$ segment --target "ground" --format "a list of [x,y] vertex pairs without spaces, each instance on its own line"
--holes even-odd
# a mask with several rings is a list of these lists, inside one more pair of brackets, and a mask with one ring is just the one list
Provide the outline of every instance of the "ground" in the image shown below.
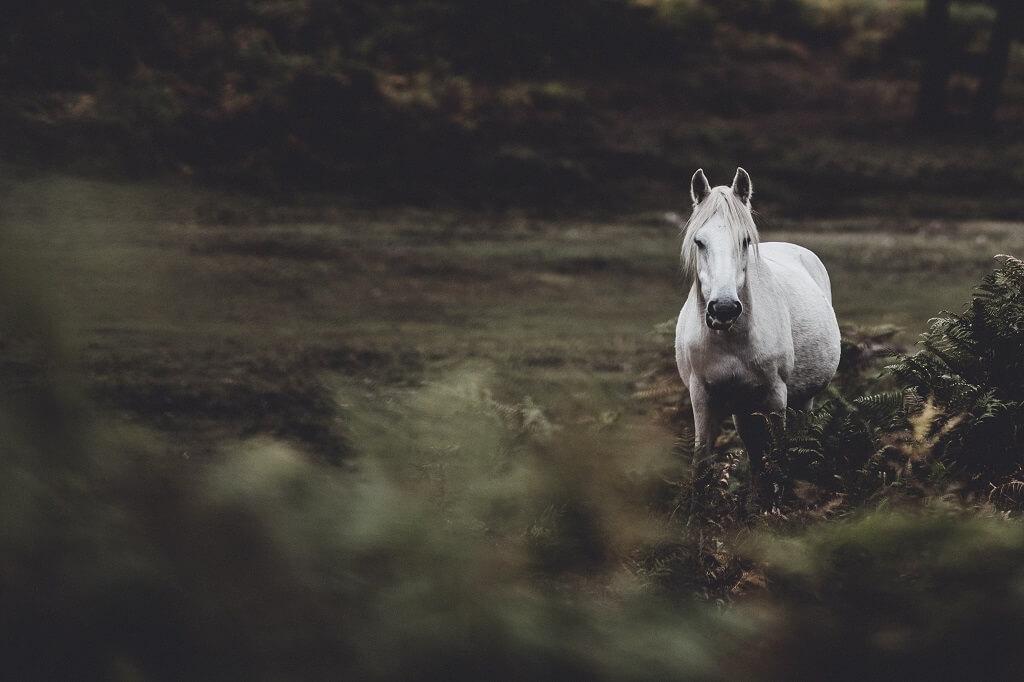
[[[554,424],[624,419],[638,438],[649,436],[642,405],[629,398],[642,359],[658,341],[651,329],[676,314],[684,298],[677,261],[678,233],[659,213],[580,219],[417,209],[368,210],[321,202],[274,206],[259,198],[201,192],[186,187],[47,177],[10,183],[3,206],[9,246],[40,301],[52,307],[86,390],[105,408],[164,432],[183,456],[205,456],[222,441],[267,434],[294,441],[322,459],[343,462],[350,453],[337,385],[354,382],[367,388],[411,385],[468,365],[488,368],[497,399],[518,402],[528,396]],[[998,253],[1022,253],[1024,230],[1020,224],[981,221],[937,222],[867,218],[829,221],[766,215],[763,239],[797,242],[817,252],[830,271],[838,317],[843,324],[897,324],[910,342],[940,308],[959,307]],[[7,363],[8,376],[18,367],[14,358]]]

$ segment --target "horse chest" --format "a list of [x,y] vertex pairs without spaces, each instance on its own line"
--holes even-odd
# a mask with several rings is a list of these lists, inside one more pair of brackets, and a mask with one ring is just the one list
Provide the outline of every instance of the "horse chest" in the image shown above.
[[735,405],[760,402],[769,391],[774,381],[778,381],[778,372],[773,363],[763,363],[751,358],[728,352],[706,349],[696,369],[699,378],[715,402],[724,405]]

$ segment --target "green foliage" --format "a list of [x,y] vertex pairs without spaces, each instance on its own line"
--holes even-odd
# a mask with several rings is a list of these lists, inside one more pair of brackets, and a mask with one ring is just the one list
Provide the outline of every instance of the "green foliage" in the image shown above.
[[974,679],[981,673],[996,679],[1015,678],[1022,663],[1020,649],[1005,644],[1024,633],[1024,602],[1019,588],[1024,557],[1024,534],[1019,523],[956,514],[952,509],[923,514],[870,513],[853,521],[820,524],[796,537],[780,538],[764,534],[747,550],[762,563],[773,596],[765,607],[782,629],[757,659],[766,665],[759,670],[767,679]]
[[922,399],[932,400],[943,414],[934,427],[958,420],[936,443],[936,456],[977,492],[985,491],[990,484],[1003,485],[1009,477],[1019,478],[1024,458],[1024,435],[1021,428],[1024,411],[1024,312],[1024,262],[1009,256],[1001,256],[1002,264],[979,285],[970,304],[960,313],[945,312],[931,321],[929,330],[922,335],[920,352],[900,358],[888,370]]
[[960,313],[945,313],[932,320],[916,354],[900,354],[886,367],[887,381],[895,390],[846,397],[834,390],[834,397],[808,414],[789,412],[787,428],[772,428],[772,472],[776,488],[786,497],[785,506],[801,509],[801,501],[815,507],[842,499],[845,506],[892,494],[932,494],[953,486],[969,499],[981,496],[1002,507],[1020,509],[1024,403],[1024,364],[1020,351],[1024,336],[1024,262],[1004,255],[1000,266],[979,285],[971,303]]

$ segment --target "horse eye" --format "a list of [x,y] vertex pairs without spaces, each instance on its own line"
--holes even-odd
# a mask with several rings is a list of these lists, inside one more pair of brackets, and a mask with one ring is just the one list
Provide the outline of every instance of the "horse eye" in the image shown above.
[[704,243],[700,240],[695,238],[694,242],[697,247],[701,249],[704,248]]
[[750,239],[749,238],[745,238],[743,241],[743,246],[744,250],[745,248],[749,247],[750,243]]

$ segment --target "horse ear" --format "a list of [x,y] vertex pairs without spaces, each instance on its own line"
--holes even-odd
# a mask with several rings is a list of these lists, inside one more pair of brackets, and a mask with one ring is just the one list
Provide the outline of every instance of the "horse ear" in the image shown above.
[[711,188],[702,168],[698,169],[691,178],[691,196],[694,207],[710,194]]
[[732,185],[732,189],[735,195],[741,199],[744,203],[749,204],[753,191],[752,182],[748,173],[742,167],[738,167]]

